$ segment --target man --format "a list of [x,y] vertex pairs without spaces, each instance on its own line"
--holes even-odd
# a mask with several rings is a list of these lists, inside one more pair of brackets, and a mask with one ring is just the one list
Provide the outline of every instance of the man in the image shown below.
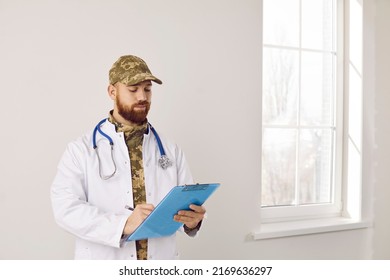
[[[191,184],[193,181],[183,153],[178,147],[164,138],[160,139],[148,122],[147,117],[151,105],[152,83],[162,84],[161,80],[152,75],[146,63],[139,57],[128,55],[119,58],[113,65],[109,72],[108,96],[114,101],[114,106],[107,119],[100,122],[95,129],[69,144],[61,159],[51,190],[51,196],[54,215],[58,224],[76,237],[75,259],[174,259],[178,257],[175,235],[166,237],[127,242],[125,238],[135,230],[169,191],[173,187],[177,185]],[[193,237],[199,229],[205,213],[204,206],[191,205],[189,211],[181,210],[174,216],[174,220],[183,223],[181,230]],[[163,153],[159,143],[160,140],[163,148]],[[112,142],[111,148],[108,143]]]

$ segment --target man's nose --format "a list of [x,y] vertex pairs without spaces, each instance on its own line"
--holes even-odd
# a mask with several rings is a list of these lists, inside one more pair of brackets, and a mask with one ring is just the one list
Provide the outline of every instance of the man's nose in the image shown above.
[[143,89],[139,89],[137,93],[137,97],[138,101],[146,101],[147,99],[146,91]]

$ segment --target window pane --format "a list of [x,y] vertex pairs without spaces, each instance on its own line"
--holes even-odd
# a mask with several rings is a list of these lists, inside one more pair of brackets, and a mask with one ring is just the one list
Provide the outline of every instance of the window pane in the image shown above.
[[331,54],[311,52],[302,52],[301,89],[301,97],[300,101],[301,107],[300,117],[301,125],[333,125],[333,122],[334,84],[333,63],[334,55]]
[[290,205],[294,203],[295,197],[296,159],[296,129],[285,129],[265,128],[263,131],[263,142],[262,165],[262,206]]
[[270,44],[286,46],[290,46],[299,47],[299,0],[264,0],[263,3],[263,44]]
[[335,45],[333,33],[333,12],[334,0],[302,0],[302,48],[308,48],[322,50],[327,50],[329,51],[334,50]]
[[263,78],[262,101],[263,144],[262,151],[262,206],[271,208],[273,206],[298,206],[293,208],[298,209],[300,205],[334,203],[334,184],[336,105],[336,37],[336,5],[341,4],[334,0],[263,0]]
[[326,203],[332,202],[331,201],[332,169],[333,145],[333,130],[329,129],[303,129],[300,131],[299,160],[299,204]]
[[298,85],[298,51],[288,50],[284,50],[269,48],[264,48],[263,55],[263,124],[296,124],[297,120],[297,107]]

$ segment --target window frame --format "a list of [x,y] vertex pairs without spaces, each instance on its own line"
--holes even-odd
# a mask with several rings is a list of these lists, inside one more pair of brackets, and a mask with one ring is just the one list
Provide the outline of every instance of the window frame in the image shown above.
[[[375,89],[375,52],[372,46],[374,36],[370,23],[374,20],[375,16],[373,4],[369,1],[357,0],[337,0],[337,4],[341,6],[342,10],[338,9],[338,18],[343,18],[342,22],[343,36],[339,32],[338,44],[343,42],[343,46],[340,50],[344,58],[341,63],[343,71],[339,73],[343,83],[338,85],[338,91],[343,93],[343,100],[337,104],[344,110],[342,125],[342,137],[341,141],[343,150],[338,156],[342,163],[342,168],[336,171],[341,180],[340,192],[343,197],[340,214],[333,217],[321,215],[311,217],[301,216],[301,220],[296,217],[281,216],[277,218],[265,215],[265,211],[259,205],[260,223],[250,233],[253,240],[260,240],[304,235],[311,234],[344,231],[360,229],[365,230],[373,227],[373,214],[372,207],[373,191],[371,187],[375,185],[373,161],[376,147],[372,125],[375,118],[375,98],[372,94]],[[361,12],[360,41],[358,48],[362,47],[360,57],[362,66],[361,71],[361,79],[358,85],[361,90],[361,108],[360,123],[361,133],[358,135],[361,141],[359,161],[357,170],[359,174],[352,174],[358,180],[350,180],[350,176],[353,170],[348,164],[349,151],[353,145],[349,145],[350,130],[349,125],[349,116],[350,92],[355,85],[350,80],[351,49],[355,46],[350,30],[351,26],[356,27],[356,22],[352,20],[353,4],[360,5]]]
[[[333,172],[334,176],[333,181],[333,201],[329,203],[305,205],[293,206],[281,206],[261,207],[261,224],[277,222],[281,222],[299,220],[304,220],[318,218],[330,218],[343,216],[344,211],[343,206],[343,195],[346,194],[345,185],[345,179],[343,175],[346,165],[346,156],[344,151],[345,143],[344,125],[346,120],[344,99],[345,91],[344,81],[345,73],[344,57],[345,39],[348,32],[345,29],[345,21],[349,17],[346,17],[345,1],[341,0],[337,0],[336,3],[336,26],[333,28],[336,36],[336,66],[335,64],[336,71],[335,82],[336,80],[335,97],[335,108],[334,106],[335,119],[334,123],[335,127],[335,139]],[[269,45],[263,44],[262,50]],[[299,49],[305,50],[303,47]]]

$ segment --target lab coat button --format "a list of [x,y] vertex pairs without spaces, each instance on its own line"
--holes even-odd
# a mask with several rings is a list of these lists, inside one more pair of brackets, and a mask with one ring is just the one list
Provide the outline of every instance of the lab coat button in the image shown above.
[[148,196],[151,196],[151,193],[149,191]]
[[132,258],[135,256],[132,254],[131,257]]

